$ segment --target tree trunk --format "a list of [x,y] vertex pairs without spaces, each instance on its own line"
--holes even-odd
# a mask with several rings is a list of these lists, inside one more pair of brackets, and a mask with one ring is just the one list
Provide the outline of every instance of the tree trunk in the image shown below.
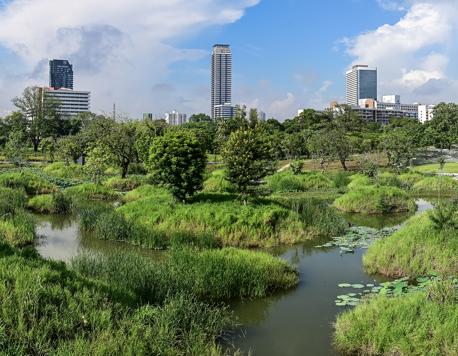
[[40,144],[39,140],[35,139],[31,142],[33,142],[34,152],[35,153],[37,153],[38,152],[39,142]]
[[348,169],[346,165],[346,159],[342,158],[340,160],[342,167],[344,170],[344,171],[348,171]]
[[128,164],[123,164],[122,169],[122,177],[123,179],[126,178],[128,171],[129,164],[127,163]]

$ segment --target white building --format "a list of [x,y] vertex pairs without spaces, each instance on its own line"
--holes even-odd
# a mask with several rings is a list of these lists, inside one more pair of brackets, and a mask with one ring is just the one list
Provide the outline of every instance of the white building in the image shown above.
[[186,124],[187,122],[187,116],[186,114],[182,114],[174,110],[170,113],[166,113],[165,115],[165,119],[169,125],[175,126],[180,125]]
[[85,113],[90,112],[90,99],[91,93],[88,91],[79,91],[63,88],[57,90],[52,88],[43,88],[44,92],[43,99],[50,98],[57,101],[60,105],[58,111],[62,116],[67,117],[72,117],[77,115],[81,113]]
[[213,119],[225,119],[232,118],[233,114],[232,99],[232,52],[230,46],[226,44],[218,44],[213,46],[212,56],[211,81],[211,115]]
[[434,117],[434,111],[435,105],[419,105],[418,108],[418,118],[420,122],[425,123],[433,119]]
[[366,65],[354,65],[352,69],[346,72],[346,97],[347,105],[354,106],[358,106],[358,104],[360,99],[370,99],[377,100],[377,80],[378,75],[377,73],[377,69],[370,68]]

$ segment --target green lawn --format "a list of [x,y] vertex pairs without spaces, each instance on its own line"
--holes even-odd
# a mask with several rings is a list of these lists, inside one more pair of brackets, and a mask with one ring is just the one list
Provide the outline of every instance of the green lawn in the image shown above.
[[[430,164],[418,166],[413,168],[414,171],[425,173],[435,173],[439,172],[440,167],[437,163],[435,164]],[[457,173],[458,175],[458,163],[454,163],[450,162],[445,164],[444,171],[446,173]]]

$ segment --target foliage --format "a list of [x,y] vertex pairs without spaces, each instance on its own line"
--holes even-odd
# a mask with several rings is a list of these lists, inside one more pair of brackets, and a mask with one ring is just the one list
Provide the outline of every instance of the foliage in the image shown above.
[[84,136],[80,134],[76,135],[68,136],[60,138],[57,142],[57,150],[58,154],[64,161],[66,165],[70,165],[72,163],[76,164],[79,158],[85,154],[84,149]]
[[411,218],[400,230],[386,239],[377,241],[370,247],[363,259],[364,265],[366,269],[369,273],[377,273],[393,277],[401,277],[405,276],[418,277],[426,275],[435,272],[445,276],[458,276],[458,266],[456,262],[456,257],[458,253],[458,239],[456,239],[456,231],[448,229],[439,231],[435,228],[433,223],[429,218],[427,213]]
[[108,201],[116,199],[118,195],[114,190],[108,187],[99,184],[91,183],[86,183],[76,186],[70,187],[64,190],[64,195],[73,201],[80,200],[87,200],[85,201],[97,200]]
[[442,176],[437,176],[433,177],[426,177],[414,184],[412,188],[413,192],[420,195],[430,195],[452,196],[458,193],[458,181],[450,177]]
[[222,152],[223,160],[226,166],[226,177],[229,182],[235,185],[237,192],[241,194],[245,203],[248,196],[259,193],[259,186],[263,178],[275,171],[275,162],[273,150],[267,139],[265,132],[258,128],[249,128],[232,133],[225,145]]
[[203,192],[210,193],[233,193],[236,191],[234,186],[226,180],[226,174],[224,170],[214,170],[205,181],[203,187]]
[[415,211],[416,207],[414,200],[408,196],[405,192],[398,188],[389,186],[362,186],[351,190],[334,202],[334,206],[340,210],[350,213],[378,214],[385,213],[394,213]]
[[[454,355],[458,347],[458,342],[455,336],[458,325],[458,309],[456,305],[458,298],[458,291],[451,290],[444,299],[430,298],[431,292],[419,292],[393,298],[383,296],[372,298],[367,302],[360,305],[354,309],[340,315],[337,320],[334,340],[338,350],[346,354],[365,354],[370,355],[393,354],[418,355],[427,353],[429,355]],[[432,286],[431,290],[440,289],[443,284]]]
[[68,179],[83,179],[87,177],[84,167],[80,165],[76,164],[66,164],[63,162],[56,162],[46,166],[43,170],[44,172],[57,178]]
[[366,176],[370,178],[374,178],[378,175],[379,171],[379,167],[378,166],[374,160],[366,157],[364,157],[358,161],[358,169],[359,173]]
[[152,120],[148,119],[137,123],[136,130],[136,134],[135,147],[139,161],[145,164],[148,162],[149,156],[149,150],[154,140],[158,137],[162,136],[164,133],[167,125],[163,121],[157,120]]
[[104,185],[114,190],[122,192],[127,192],[135,189],[142,185],[145,180],[143,176],[130,176],[125,178],[113,177],[104,182]]
[[199,141],[194,133],[184,130],[168,131],[164,136],[159,138],[154,141],[150,149],[149,165],[153,178],[172,193],[174,197],[181,201],[188,199],[198,191],[202,189],[207,158],[205,149]]
[[27,159],[27,151],[24,138],[24,133],[21,131],[12,131],[10,133],[4,149],[4,153],[7,160],[16,166],[22,166],[26,163]]
[[28,195],[47,194],[55,192],[58,188],[56,186],[46,179],[40,176],[31,170],[25,170],[23,169],[18,171],[13,171],[0,174],[0,186],[16,189],[23,189]]
[[295,175],[297,175],[301,174],[303,169],[304,163],[304,161],[300,160],[296,160],[290,163],[292,164],[290,165],[292,173]]
[[20,189],[15,189],[0,187],[0,216],[15,214],[16,212],[21,210],[25,207],[26,203],[26,195],[24,191]]
[[[435,163],[437,164],[427,164],[414,167],[414,171],[422,173],[435,173],[440,172],[441,168],[440,163]],[[443,172],[446,173],[458,173],[458,163],[452,162],[447,162],[444,167]]]
[[4,243],[8,244],[12,246],[19,247],[25,246],[33,243],[35,239],[35,230],[34,221],[32,217],[28,214],[23,211],[15,211],[14,214],[3,215],[0,219],[0,243]]
[[436,230],[440,231],[448,229],[457,230],[458,228],[458,222],[457,209],[456,205],[452,204],[448,204],[440,203],[433,211],[429,212],[429,218],[433,225]]
[[390,129],[388,127],[382,137],[381,147],[384,149],[387,155],[389,165],[394,168],[400,170],[404,169],[411,165],[411,161],[416,155],[418,147],[415,141],[415,139],[407,128],[400,128]]
[[312,134],[308,140],[308,149],[313,159],[319,162],[320,167],[322,171],[325,171],[330,162],[336,158],[336,153],[334,145],[333,138],[326,130],[322,130]]
[[451,149],[452,145],[458,143],[458,104],[449,103],[451,104],[441,103],[434,108],[434,116],[432,120],[428,122],[426,132],[436,147],[442,149]]
[[70,210],[71,204],[71,200],[61,192],[59,192],[52,194],[38,195],[30,199],[27,204],[28,208],[35,212],[45,214],[67,214]]
[[82,274],[92,278],[96,278],[111,282],[121,290],[132,290],[140,301],[144,303],[155,303],[169,296],[180,295],[192,295],[201,300],[214,301],[228,301],[235,298],[260,298],[279,290],[285,290],[294,287],[298,281],[297,271],[285,262],[268,254],[257,252],[232,249],[212,250],[197,250],[186,248],[184,249],[174,249],[167,253],[163,260],[156,262],[152,261],[138,255],[121,254],[104,256],[100,255],[83,255],[73,260],[72,266]]
[[286,192],[302,192],[314,190],[330,190],[334,188],[333,181],[325,175],[321,173],[304,173],[299,175],[295,175],[290,172],[281,172],[268,177],[266,180],[268,189],[275,193]]

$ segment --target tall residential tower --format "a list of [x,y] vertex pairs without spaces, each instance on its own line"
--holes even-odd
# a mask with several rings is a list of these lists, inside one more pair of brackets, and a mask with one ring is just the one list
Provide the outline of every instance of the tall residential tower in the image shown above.
[[233,116],[232,97],[232,53],[229,45],[218,44],[213,46],[212,59],[212,69],[211,102],[211,114],[213,119],[222,118],[230,118]]
[[66,60],[60,60],[54,59],[49,62],[50,67],[49,86],[56,90],[63,88],[69,89],[73,89],[73,68],[71,64]]
[[377,69],[372,69],[365,65],[354,65],[351,70],[347,71],[346,76],[346,94],[347,104],[351,106],[358,106],[361,99],[370,99],[377,100]]

